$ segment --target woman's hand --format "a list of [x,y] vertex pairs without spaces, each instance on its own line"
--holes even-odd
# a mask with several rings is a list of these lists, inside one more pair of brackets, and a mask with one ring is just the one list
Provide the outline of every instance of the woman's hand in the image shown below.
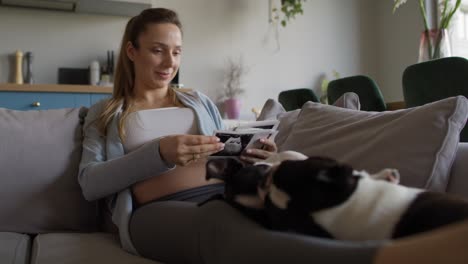
[[240,159],[244,161],[252,164],[256,162],[261,161],[266,159],[277,152],[277,147],[274,141],[270,139],[265,138],[261,138],[259,142],[263,143],[263,148],[261,149],[252,148],[248,149],[241,154]]
[[160,155],[166,162],[182,166],[186,165],[201,158],[203,158],[220,151],[224,148],[224,144],[219,142],[219,138],[213,136],[191,135],[170,135],[172,136],[167,136],[160,139],[159,146]]

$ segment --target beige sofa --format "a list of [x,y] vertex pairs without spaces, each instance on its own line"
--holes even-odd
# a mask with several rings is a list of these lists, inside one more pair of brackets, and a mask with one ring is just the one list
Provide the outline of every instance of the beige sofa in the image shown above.
[[[81,152],[82,123],[86,108],[39,111],[16,111],[0,108],[0,263],[32,263],[36,264],[73,263],[158,263],[137,256],[131,255],[122,250],[117,235],[103,231],[101,223],[102,216],[98,202],[85,202],[77,181],[77,175]],[[324,239],[309,238],[291,234],[285,234],[262,230],[254,223],[241,216],[238,212],[221,202],[213,202],[201,208],[197,228],[197,251],[193,258],[186,261],[192,263],[263,263],[268,260],[273,263],[306,263],[312,260],[325,263],[338,263],[347,259],[354,259],[346,263],[364,263],[370,259],[379,243],[332,243]],[[439,170],[437,176],[445,180],[446,184],[432,180],[434,184],[427,187],[460,195],[468,199],[468,144],[458,144],[453,132],[444,138],[433,138],[420,146],[426,152],[434,150],[423,145],[444,143],[452,148],[452,152],[443,152],[439,147],[436,154],[451,155],[454,161],[447,165],[446,171]],[[302,118],[310,118],[306,113],[297,112],[281,113],[282,123],[279,136],[282,150],[288,148],[288,144],[297,150],[310,152],[316,143],[318,151],[331,147],[318,141],[301,138],[302,144],[299,148],[289,137],[307,131],[301,126]],[[309,138],[321,137],[337,144],[349,144],[343,141],[337,141],[334,135],[319,135],[319,129],[311,125],[313,131]],[[234,221],[246,232],[241,234],[223,230],[224,221]],[[320,260],[315,257],[315,253],[330,250],[330,257]],[[367,140],[380,147],[377,134]],[[336,111],[330,106],[318,106],[321,111]],[[403,183],[421,184],[406,178],[403,172]],[[405,155],[412,149],[402,146],[401,155]],[[363,124],[356,124],[367,118],[359,117],[354,123],[358,128]],[[401,114],[393,119],[409,119],[407,115]],[[336,158],[351,160],[355,158],[345,155]],[[467,102],[460,99],[455,103],[467,106]],[[464,115],[466,121],[467,109],[458,110]],[[442,130],[446,128],[437,123],[434,127]],[[210,214],[214,210],[219,214],[214,218]],[[337,122],[328,115],[328,122]],[[346,112],[354,113],[348,109],[341,109]],[[329,126],[326,131],[333,134]],[[348,116],[345,120],[355,120]],[[309,122],[318,123],[318,119]],[[352,148],[353,155],[358,156]]]

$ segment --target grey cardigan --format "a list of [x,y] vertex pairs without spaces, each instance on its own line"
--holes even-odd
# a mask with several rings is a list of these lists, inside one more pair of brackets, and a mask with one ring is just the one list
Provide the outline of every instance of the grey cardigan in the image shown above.
[[[91,106],[85,119],[84,128],[83,150],[81,162],[79,168],[78,180],[85,198],[91,201],[105,197],[112,212],[112,220],[118,226],[121,243],[124,249],[134,254],[138,254],[131,241],[128,228],[133,208],[132,198],[129,187],[137,182],[173,169],[174,165],[165,163],[162,159],[159,152],[159,139],[155,139],[125,156],[123,146],[118,133],[118,122],[121,112],[120,107],[108,127],[106,136],[101,135],[94,123],[104,108],[105,100]],[[194,110],[200,133],[204,135],[212,135],[214,130],[223,128],[221,116],[215,104],[206,96],[199,92],[194,91],[188,92],[175,91],[178,98],[185,106]]]

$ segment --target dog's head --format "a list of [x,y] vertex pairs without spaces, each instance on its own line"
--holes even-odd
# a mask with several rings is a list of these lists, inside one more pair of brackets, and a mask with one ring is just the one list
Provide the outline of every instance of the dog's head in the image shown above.
[[206,165],[206,179],[216,178],[225,181],[225,192],[224,196],[227,201],[235,202],[247,207],[259,208],[263,207],[263,203],[258,194],[259,190],[258,189],[264,181],[271,167],[267,164],[251,165],[246,164],[236,159],[230,158],[221,158],[217,159],[213,159],[208,161]]
[[249,207],[263,207],[266,194],[274,206],[279,208],[311,212],[337,205],[345,201],[355,190],[359,176],[353,175],[352,167],[339,163],[335,160],[323,157],[313,157],[309,158],[297,152],[287,151],[272,156],[266,160],[252,165],[243,163],[236,159],[228,158],[213,159],[208,161],[206,167],[206,179],[215,178],[225,181],[225,199]]
[[335,206],[344,202],[352,195],[357,186],[359,176],[353,174],[353,168],[345,164],[342,164],[333,159],[322,157],[311,157],[305,160],[288,160],[284,161],[275,168],[272,169],[272,182],[268,192],[269,198],[274,206],[279,208],[291,210],[300,213],[308,213]]
[[234,158],[221,158],[208,160],[206,167],[206,179],[216,178],[225,181],[225,199],[229,201],[233,201],[247,207],[254,207],[256,208],[263,207],[264,198],[271,181],[271,173],[283,160],[298,159],[306,159],[307,157],[300,153],[291,151],[286,151],[274,155],[263,161],[253,164],[246,164]]

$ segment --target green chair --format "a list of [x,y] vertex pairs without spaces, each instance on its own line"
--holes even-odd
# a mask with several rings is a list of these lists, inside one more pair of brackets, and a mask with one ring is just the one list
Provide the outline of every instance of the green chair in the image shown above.
[[340,97],[347,92],[354,92],[359,96],[359,100],[361,105],[361,110],[366,111],[385,111],[387,108],[384,100],[380,90],[377,85],[372,79],[367,76],[362,75],[358,75],[349,77],[337,79],[332,81],[328,84],[327,93],[328,103],[332,104]]
[[[403,87],[403,93],[406,107],[413,107],[422,105],[449,97],[461,95],[468,97],[468,60],[460,57],[447,57],[411,65],[404,70],[402,83]],[[464,142],[468,142],[468,127],[465,126],[460,135],[460,141]]]
[[307,101],[319,102],[319,100],[315,93],[310,89],[304,88],[299,88],[301,89],[296,89],[288,90],[280,92],[279,97],[278,95],[278,100],[282,105],[286,111],[289,111],[301,108]]

